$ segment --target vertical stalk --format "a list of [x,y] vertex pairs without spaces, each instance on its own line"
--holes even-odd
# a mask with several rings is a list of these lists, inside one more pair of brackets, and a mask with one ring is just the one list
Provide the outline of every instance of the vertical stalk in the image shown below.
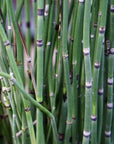
[[84,64],[84,60],[82,60],[81,74],[79,75],[81,75],[80,82],[80,90],[79,94],[81,101],[79,107],[79,114],[80,112],[79,117],[80,115],[79,120],[81,126],[82,127],[78,129],[80,129],[79,132],[79,142],[83,141],[82,140],[83,135],[84,121],[84,116],[85,104],[84,106],[85,102],[85,95],[84,97],[85,91],[85,78],[84,71],[85,73]]
[[44,67],[45,65],[44,69],[45,73],[44,74],[45,80],[47,76],[48,65],[49,63],[50,52],[52,41],[52,33],[54,26],[53,28],[53,23],[54,9],[54,0],[52,0],[50,11],[49,24],[49,28],[47,28],[48,30],[47,43],[45,53],[45,63]]
[[24,0],[20,0],[22,1],[18,0],[18,4],[15,17],[16,17],[17,22],[21,14],[22,9],[24,4]]
[[97,138],[97,115],[98,99],[97,101],[98,93],[98,87],[99,71],[101,63],[101,58],[103,45],[104,41],[105,31],[106,22],[107,14],[107,0],[101,0],[100,2],[100,6],[99,13],[101,14],[101,18],[99,20],[101,21],[98,21],[99,25],[98,27],[99,33],[95,35],[97,36],[96,38],[95,47],[95,51],[93,65],[94,63],[93,74],[93,79],[92,96],[92,104],[91,121],[91,142],[92,144],[96,144],[98,143]]
[[[55,119],[52,113],[44,107],[30,96],[25,90],[22,86],[22,85],[19,84],[14,77],[6,73],[2,72],[0,72],[0,76],[4,77],[11,80],[14,84],[20,91],[24,96],[27,100],[28,100],[40,110],[45,113],[48,114],[46,115],[50,117],[52,126],[54,138],[55,140],[55,144],[58,144],[58,142],[57,129]],[[33,138],[32,140],[34,140]]]
[[[114,48],[114,39],[113,41],[114,33],[114,0],[111,1],[110,12],[111,12],[110,17],[111,17],[110,20],[110,30],[111,28],[110,40],[111,48]],[[112,144],[114,143],[114,96],[113,99],[113,115],[112,128],[112,135],[111,133],[112,137],[111,135],[112,139]],[[114,69],[113,71],[113,81],[114,79]],[[113,94],[114,92],[114,83],[113,85]]]
[[64,136],[66,123],[67,109],[67,102],[65,102],[63,101],[62,103],[60,115],[59,123],[59,127],[58,131],[59,139],[60,144],[63,144]]
[[13,87],[11,85],[11,95],[10,102],[12,106],[13,116],[12,121],[13,119],[13,139],[14,143],[18,144],[17,143],[17,139],[18,140],[16,136],[17,127],[16,124],[16,118],[17,120],[16,116],[17,118],[16,111],[15,107],[16,109],[13,97]]
[[74,6],[74,2],[76,1],[72,0],[71,1],[69,10],[68,19],[68,23],[69,25],[72,15],[73,12],[75,7]]
[[106,116],[105,131],[105,144],[110,144],[111,142],[111,130],[112,124],[113,108],[113,98],[114,100],[113,93],[113,88],[114,84],[113,80],[114,74],[113,76],[114,72],[114,43],[113,39],[114,35],[114,25],[113,27],[114,21],[114,0],[111,1],[110,10],[110,35],[108,36],[110,36],[109,40],[110,38],[109,45],[110,46],[109,49],[108,64],[108,72],[107,87],[107,103]]
[[[54,92],[54,84],[55,80],[54,82],[54,77],[53,62],[53,56],[54,48],[57,38],[58,34],[59,22],[59,3],[58,5],[57,10],[56,14],[57,13],[55,24],[55,27],[53,31],[53,35],[52,42],[50,50],[49,60],[48,77],[49,88],[49,92],[51,104],[51,108],[53,115],[55,112],[55,104],[56,98]],[[54,6],[53,9],[54,11]]]
[[17,64],[19,68],[20,74],[23,81],[24,78],[24,70],[23,65],[24,67],[23,60],[23,48],[21,40],[19,33],[18,27],[15,15],[14,11],[13,4],[12,0],[10,0],[8,4],[7,2],[7,4],[9,8],[8,7],[9,12],[11,15],[13,25],[16,37],[17,49]]
[[25,7],[26,21],[26,44],[28,51],[29,55],[30,53],[31,41],[30,28],[30,1],[29,0],[25,0]]
[[93,61],[94,52],[95,46],[96,32],[97,28],[96,30],[97,26],[98,13],[99,7],[99,0],[93,0],[92,5],[92,11],[91,24],[90,29],[91,33],[90,38],[91,38],[90,43],[90,48],[91,50],[90,52],[91,58],[92,63]]
[[91,133],[90,130],[90,123],[91,107],[91,103],[92,87],[92,78],[91,69],[90,52],[90,28],[89,30],[90,26],[90,18],[91,4],[90,0],[86,0],[85,3],[84,15],[83,30],[83,49],[84,57],[85,73],[85,111],[84,124],[83,139],[82,144],[89,144],[90,134]]
[[45,13],[44,14],[45,18],[44,27],[44,33],[43,37],[44,41],[44,49],[46,46],[47,39],[48,31],[49,21],[50,17],[51,7],[52,0],[46,0],[45,9]]
[[64,0],[66,1],[63,1],[63,32],[62,45],[63,43],[62,48],[63,61],[64,69],[64,74],[66,86],[67,92],[67,99],[68,103],[67,116],[66,126],[65,135],[64,144],[68,144],[69,142],[70,135],[71,133],[72,117],[72,95],[70,82],[69,73],[68,57],[67,41],[68,31],[68,0]]
[[[42,104],[43,100],[43,36],[44,20],[44,0],[37,0],[37,42],[36,40],[37,48],[37,93],[36,100],[40,103]],[[36,135],[36,143],[40,144],[44,144],[44,139],[43,124],[43,116],[42,112],[38,109],[37,110],[37,120]]]
[[[21,77],[16,64],[11,48],[11,47],[8,40],[3,28],[0,22],[0,34],[4,43],[5,47],[6,47],[6,51],[8,56],[9,62],[12,70],[19,83],[22,87],[24,87],[23,84]],[[21,123],[25,125],[23,125],[24,128],[22,129],[26,128],[26,123],[25,114],[26,112],[26,116],[29,129],[31,139],[31,143],[34,144],[35,142],[35,136],[34,129],[32,123],[32,119],[30,110],[29,105],[28,99],[27,101],[23,96],[22,98],[22,102],[23,100],[22,105],[23,105],[24,102],[24,107],[22,106],[22,113],[23,111],[22,117],[23,121],[22,119],[23,122]]]
[[[77,16],[75,24],[76,25],[75,28],[74,36],[73,51],[72,66],[73,64],[73,77],[72,92],[72,123],[73,121],[72,126],[72,143],[76,143],[77,140],[78,142],[77,137],[78,127],[77,123],[78,115],[78,88],[77,88],[79,80],[77,80],[77,77],[79,77],[80,64],[81,50],[82,33],[83,27],[83,9],[84,5],[83,2],[79,1],[77,12]],[[76,36],[79,35],[78,37]]]
[[97,129],[98,136],[97,134],[98,140],[98,144],[102,143],[101,142],[102,137],[101,139],[102,134],[103,120],[103,111],[104,99],[103,95],[104,97],[104,43],[103,45],[102,54],[101,65],[99,77],[99,81],[98,94],[98,131]]
[[72,20],[71,27],[70,38],[68,47],[69,57],[69,68],[71,71],[72,65],[72,61],[73,53],[73,49],[74,37],[75,27],[77,14],[78,4],[78,0],[76,0],[74,3],[74,10]]

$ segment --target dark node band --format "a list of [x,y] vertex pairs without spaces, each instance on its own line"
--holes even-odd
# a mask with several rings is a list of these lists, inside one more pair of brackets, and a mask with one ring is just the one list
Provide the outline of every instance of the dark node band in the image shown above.
[[58,133],[59,141],[63,141],[64,137],[64,134]]
[[99,90],[101,89],[98,90],[98,95],[102,96],[104,94],[104,90],[103,89]]
[[110,50],[110,54],[114,54],[114,48],[111,48]]
[[113,107],[113,103],[107,103],[107,107],[108,109],[112,109]]
[[34,95],[36,93],[33,91],[29,90],[29,94]]
[[8,40],[4,42],[4,46],[8,46],[10,44]]
[[95,21],[94,26],[94,28],[97,28],[97,23]]
[[94,67],[98,69],[99,67],[100,69],[100,63],[96,62],[95,61]]
[[59,27],[60,26],[56,24],[55,26],[55,30],[57,30],[58,32]]
[[89,55],[91,53],[84,53],[85,56]]
[[90,86],[86,86],[87,89],[88,87],[88,89],[92,87],[91,84]]
[[83,135],[84,137],[89,138],[91,133],[89,130],[89,132],[85,131],[84,130]]
[[83,52],[85,56],[86,56],[90,54],[90,48],[83,48]]
[[21,66],[22,64],[22,62],[20,61],[18,61],[16,62],[17,66]]
[[42,104],[40,105],[43,105],[43,101],[38,103]]
[[38,47],[42,47],[43,45],[43,40],[37,40],[36,43]]
[[30,107],[24,109],[26,110],[24,111],[29,112],[30,111]]
[[76,117],[72,117],[73,120],[76,120]]
[[112,12],[114,12],[114,5],[111,5],[110,10]]
[[30,28],[30,22],[26,22],[26,27],[29,28]]
[[87,87],[85,88],[89,88],[88,89],[92,87],[92,82],[86,82],[85,86]]
[[70,41],[73,42],[74,42],[74,40],[71,36],[70,38]]
[[109,86],[110,85],[113,85],[113,78],[108,78],[107,82]]
[[7,107],[5,104],[5,108],[10,109],[11,107],[11,105],[7,105]]
[[106,28],[101,26],[99,29],[99,33],[102,34],[104,34],[105,30],[105,29]]
[[38,9],[37,11],[37,15],[40,16],[44,16],[44,9]]
[[91,115],[91,119],[92,121],[96,121],[97,120],[97,116]]
[[66,58],[64,59],[68,58],[68,54],[64,55],[63,54],[63,58]]
[[68,125],[72,125],[72,121],[66,121],[67,126]]
[[111,135],[111,131],[107,132],[105,130],[105,137],[110,137]]

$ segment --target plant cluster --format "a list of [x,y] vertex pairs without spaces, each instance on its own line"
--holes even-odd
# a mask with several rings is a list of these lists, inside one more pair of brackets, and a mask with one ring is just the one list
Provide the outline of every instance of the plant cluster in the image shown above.
[[[0,143],[3,144],[49,144],[102,144],[114,144],[114,109],[113,105],[114,85],[113,81],[114,79],[114,0],[31,0],[16,0],[16,9],[14,6],[13,0],[0,0]],[[24,34],[21,25],[23,22],[22,12],[23,14],[23,5],[24,7],[26,26]],[[31,33],[31,25],[34,25],[35,30],[33,36]],[[32,12],[34,22],[30,20]]]

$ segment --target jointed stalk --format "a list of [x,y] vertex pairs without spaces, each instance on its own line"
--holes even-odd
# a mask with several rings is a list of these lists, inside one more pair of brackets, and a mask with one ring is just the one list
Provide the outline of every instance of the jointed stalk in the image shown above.
[[21,39],[19,33],[18,26],[16,20],[14,11],[13,6],[12,0],[10,0],[8,4],[7,2],[7,4],[9,8],[8,7],[9,12],[11,15],[13,25],[16,36],[17,48],[17,64],[19,67],[20,74],[23,81],[24,76],[23,61],[23,49]]
[[[14,74],[19,82],[19,83],[23,88],[23,83],[19,72],[17,66],[12,52],[11,47],[5,33],[3,28],[1,24],[0,25],[0,34],[4,43],[5,47],[6,45],[6,50],[8,57],[12,70],[14,73]],[[30,116],[31,114],[29,108],[29,102],[25,99],[22,97],[22,98],[25,108],[25,112],[24,110],[24,109],[22,109],[23,113],[23,118],[24,122],[23,123],[25,128],[26,126],[25,113],[26,110],[26,114],[28,125],[31,125],[32,121],[32,117]],[[29,127],[32,127],[28,130],[30,130],[31,142],[34,143],[35,139],[34,128],[33,130],[33,125]]]
[[67,43],[68,27],[68,0],[64,0],[66,1],[63,1],[63,31],[62,46],[62,50],[63,60],[64,70],[65,84],[66,82],[67,96],[68,104],[67,115],[66,128],[65,135],[64,144],[68,144],[69,142],[70,135],[71,131],[72,117],[72,95],[70,82],[69,73],[68,57]]
[[26,44],[29,54],[30,54],[31,41],[30,28],[30,7],[29,0],[25,0],[26,16]]
[[102,54],[101,65],[99,77],[99,81],[98,94],[98,131],[97,129],[98,137],[98,144],[102,143],[101,142],[102,131],[103,123],[103,110],[104,100],[103,102],[104,96],[103,98],[104,94],[104,46],[103,44]]
[[[73,96],[72,103],[72,117],[73,121],[72,128],[72,143],[75,143],[77,139],[77,131],[78,133],[77,129],[78,130],[77,128],[78,124],[77,126],[78,106],[78,88],[77,88],[78,86],[79,78],[77,80],[77,77],[79,77],[80,65],[81,57],[81,45],[82,37],[83,17],[83,4],[84,6],[83,2],[79,2],[77,13],[76,23],[74,35],[73,51],[73,58],[72,62],[73,68],[73,77],[72,92],[72,98]],[[80,30],[79,28],[80,25]],[[76,36],[79,35],[78,37]]]
[[89,38],[90,40],[90,28],[89,30],[90,24],[90,16],[91,4],[89,0],[86,0],[85,3],[84,15],[83,30],[83,49],[84,57],[85,73],[85,111],[84,124],[83,139],[82,144],[89,144],[90,134],[91,134],[90,129],[90,123],[91,107],[91,102],[92,86],[92,78],[91,69],[90,52],[90,44],[89,46],[90,41]]
[[[37,42],[36,40],[37,48],[37,93],[36,100],[40,103],[42,104],[43,100],[43,34],[44,18],[44,0],[38,0],[37,3]],[[44,143],[44,139],[43,124],[43,115],[42,113],[38,108],[36,113],[37,115],[37,120],[36,135],[36,142],[40,144],[41,143],[43,144]]]
[[114,25],[113,27],[114,23],[114,0],[111,1],[110,10],[110,35],[108,36],[110,36],[109,40],[110,38],[109,45],[107,46],[111,46],[109,48],[110,50],[108,58],[108,72],[107,87],[107,104],[106,117],[105,132],[105,144],[110,144],[111,142],[111,129],[112,125],[113,109],[113,98],[114,100],[113,94],[113,90],[114,84],[113,80],[114,74],[114,43],[113,39],[114,35]]
[[100,3],[100,7],[99,11],[101,14],[101,18],[97,20],[101,20],[97,22],[99,23],[99,24],[98,28],[99,32],[98,35],[96,32],[97,38],[96,36],[95,51],[94,58],[93,65],[94,63],[93,74],[93,80],[92,95],[92,105],[91,120],[92,120],[91,123],[92,124],[91,127],[92,131],[91,129],[91,143],[93,144],[97,144],[97,108],[98,104],[97,103],[98,87],[99,71],[101,63],[101,58],[103,45],[104,41],[105,29],[106,24],[107,12],[107,1],[101,0]]
[[48,114],[46,115],[50,117],[53,130],[53,132],[56,142],[55,140],[55,144],[59,143],[58,142],[57,130],[56,126],[55,119],[52,113],[44,107],[30,96],[24,89],[16,80],[13,76],[3,72],[0,72],[0,76],[2,76],[12,81],[17,88],[21,91],[22,94],[23,92],[24,97],[29,100],[29,101],[43,112],[46,114]]

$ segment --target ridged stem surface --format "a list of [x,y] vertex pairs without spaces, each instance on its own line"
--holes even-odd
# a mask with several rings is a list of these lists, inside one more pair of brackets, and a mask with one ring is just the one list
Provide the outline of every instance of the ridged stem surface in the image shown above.
[[92,85],[92,78],[91,69],[90,52],[90,28],[89,30],[90,26],[90,18],[91,4],[90,0],[86,0],[85,3],[84,15],[83,30],[83,49],[84,57],[85,73],[85,109],[84,126],[83,137],[82,144],[89,144],[90,134],[91,133],[90,130],[90,123],[91,107],[91,101],[92,89],[91,91]]

